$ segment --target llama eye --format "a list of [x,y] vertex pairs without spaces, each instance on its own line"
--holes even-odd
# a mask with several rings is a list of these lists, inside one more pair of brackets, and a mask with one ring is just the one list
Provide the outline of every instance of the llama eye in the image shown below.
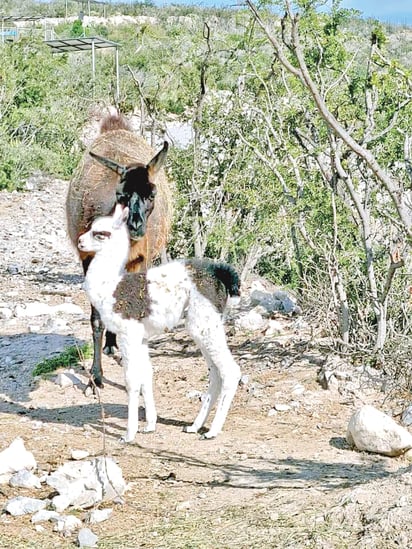
[[110,238],[111,234],[110,232],[104,231],[98,231],[100,232],[95,231],[94,233],[93,231],[93,238],[94,238],[99,241],[102,241],[108,238]]

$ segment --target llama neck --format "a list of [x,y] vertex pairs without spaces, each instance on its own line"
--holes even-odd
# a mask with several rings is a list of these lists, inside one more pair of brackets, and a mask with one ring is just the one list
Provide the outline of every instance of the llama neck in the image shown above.
[[112,295],[119,282],[123,275],[128,256],[128,247],[123,250],[120,246],[118,248],[96,253],[90,264],[86,274],[84,287],[94,305],[98,308],[98,302]]

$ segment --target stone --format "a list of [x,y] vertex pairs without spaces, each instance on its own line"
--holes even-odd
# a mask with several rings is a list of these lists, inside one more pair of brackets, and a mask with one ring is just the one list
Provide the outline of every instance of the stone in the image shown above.
[[100,509],[102,510],[97,509],[90,512],[90,514],[88,518],[88,522],[92,524],[94,524],[102,522],[108,519],[111,515],[114,509],[110,508],[106,508],[108,509]]
[[19,516],[34,513],[40,510],[45,508],[51,501],[47,499],[43,500],[27,497],[21,496],[17,496],[7,501],[3,510],[13,516]]
[[301,395],[305,392],[305,388],[302,384],[298,383],[292,388],[291,394],[295,396],[297,396]]
[[301,309],[297,303],[294,297],[287,293],[286,291],[279,290],[274,292],[273,297],[276,300],[280,303],[278,310],[288,314],[292,313],[297,314],[301,314]]
[[56,385],[58,385],[63,388],[73,387],[74,383],[73,379],[72,378],[69,374],[65,373],[59,373],[56,378],[55,381]]
[[194,399],[195,400],[201,400],[202,398],[202,392],[201,392],[197,390],[191,390],[186,393],[186,398],[190,399],[190,400]]
[[17,305],[15,311],[15,316],[19,318],[30,317],[34,317],[44,315],[53,315],[53,308],[49,305],[45,303],[37,302],[29,303],[23,305]]
[[401,417],[401,421],[403,425],[408,426],[412,424],[412,405],[409,405],[403,412]]
[[60,516],[58,512],[44,509],[41,509],[36,513],[32,516],[31,521],[34,525],[40,522],[45,522],[59,518]]
[[24,442],[21,437],[17,437],[7,448],[0,453],[0,475],[12,474],[24,469],[31,470],[36,468],[37,464],[33,454],[25,449]]
[[110,458],[99,457],[92,460],[67,462],[47,477],[47,484],[56,490],[60,494],[53,498],[52,503],[54,507],[57,511],[61,512],[71,505],[77,508],[88,508],[102,501],[112,500],[117,497],[122,495],[126,489],[126,484],[122,476],[122,472],[119,466]]
[[10,478],[9,482],[10,486],[16,487],[29,488],[41,488],[40,479],[31,472],[26,469],[22,469],[16,473]]
[[279,403],[274,405],[274,409],[279,412],[285,412],[290,410],[292,408],[288,405]]
[[85,316],[83,309],[79,306],[72,303],[67,302],[59,305],[54,306],[54,312],[57,313],[65,314],[70,315],[79,315],[83,317]]
[[0,319],[5,320],[9,320],[13,315],[13,310],[7,307],[0,307]]
[[250,294],[250,303],[252,307],[259,306],[263,307],[266,311],[266,312],[270,313],[276,310],[276,302],[272,294],[263,291],[257,290],[253,290]]
[[412,435],[403,427],[399,425],[388,415],[369,405],[365,405],[353,414],[349,422],[346,438],[349,445],[354,446],[359,450],[391,456],[397,456],[402,454],[412,448]]
[[90,547],[92,548],[97,546],[98,537],[88,528],[83,528],[79,531],[77,540],[78,542],[78,546],[81,547]]
[[52,505],[56,512],[59,513],[63,512],[65,510],[70,506],[72,502],[72,498],[68,495],[58,495],[53,497],[52,501]]
[[241,330],[248,331],[264,331],[268,326],[268,320],[264,318],[257,310],[253,309],[248,312],[239,316],[235,321],[236,328]]
[[90,455],[88,451],[84,450],[72,450],[71,453],[71,457],[72,459],[77,461],[82,460],[86,458]]
[[78,529],[82,527],[82,521],[77,517],[73,515],[63,515],[55,519],[56,525],[55,523],[54,531],[61,532],[65,534],[65,535],[69,535],[73,532]]
[[269,319],[268,324],[268,326],[265,332],[266,337],[267,336],[280,335],[284,330],[283,326],[282,326],[281,322],[278,321],[273,319]]

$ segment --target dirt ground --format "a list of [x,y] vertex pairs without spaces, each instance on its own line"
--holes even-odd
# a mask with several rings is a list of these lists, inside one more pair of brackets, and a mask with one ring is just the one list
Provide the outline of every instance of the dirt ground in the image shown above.
[[[195,391],[204,391],[208,375],[202,357],[183,330],[157,338],[150,346],[155,372],[155,396],[159,418],[156,433],[138,434],[133,444],[125,445],[118,442],[126,424],[126,396],[119,357],[104,357],[105,386],[99,399],[83,395],[83,386],[61,388],[51,379],[34,380],[31,373],[35,364],[74,343],[90,342],[89,307],[81,286],[81,269],[66,238],[63,205],[68,183],[35,178],[32,190],[23,194],[0,192],[0,250],[2,255],[0,313],[0,451],[20,435],[28,450],[32,451],[41,471],[51,471],[70,458],[72,449],[84,449],[96,456],[106,453],[117,461],[129,486],[122,503],[106,503],[101,506],[115,508],[108,521],[92,526],[102,548],[226,549],[267,548],[412,548],[412,471],[407,460],[356,452],[348,447],[345,437],[349,417],[363,402],[390,407],[384,395],[369,385],[324,390],[317,381],[317,371],[328,355],[296,318],[281,318],[283,333],[277,336],[238,332],[230,317],[227,326],[229,344],[246,377],[235,398],[222,434],[217,439],[207,441],[183,432],[182,427],[193,421],[200,404]],[[74,547],[76,536],[65,538],[53,531],[50,523],[39,533],[27,517],[0,515],[0,548],[61,548]],[[78,304],[85,314],[26,317],[20,310],[35,301],[53,306],[64,303]],[[32,491],[0,485],[0,508],[14,495],[48,496],[51,488]],[[79,510],[75,512],[81,519],[86,512]],[[86,372],[78,371],[86,382]]]

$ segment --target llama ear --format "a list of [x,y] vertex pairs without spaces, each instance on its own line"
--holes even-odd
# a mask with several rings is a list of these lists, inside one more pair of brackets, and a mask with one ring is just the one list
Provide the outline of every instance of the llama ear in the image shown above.
[[114,161],[105,157],[99,155],[91,151],[89,151],[90,156],[106,167],[114,171],[118,174],[122,176],[126,171],[126,167],[121,165]]
[[163,147],[152,159],[147,165],[147,170],[148,168],[149,175],[153,176],[157,174],[157,172],[161,169],[165,162],[169,145],[167,141],[164,141]]
[[129,209],[128,207],[124,207],[120,204],[116,204],[116,206],[113,215],[113,228],[116,229],[120,228],[121,226],[127,222],[128,217],[129,213]]

